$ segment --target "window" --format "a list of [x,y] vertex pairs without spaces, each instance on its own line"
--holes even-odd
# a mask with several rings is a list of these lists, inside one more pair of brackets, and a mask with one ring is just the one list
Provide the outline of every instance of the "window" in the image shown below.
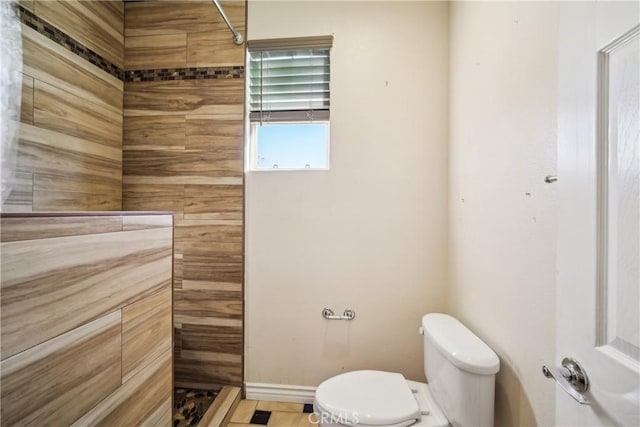
[[248,42],[249,57],[248,72],[248,91],[250,130],[249,153],[249,166],[251,170],[320,170],[329,168],[329,121],[330,99],[330,52],[333,36],[288,39],[255,40]]

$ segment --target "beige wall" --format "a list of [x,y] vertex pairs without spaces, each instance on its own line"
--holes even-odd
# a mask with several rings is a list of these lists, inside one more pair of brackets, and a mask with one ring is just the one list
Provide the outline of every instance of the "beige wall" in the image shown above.
[[544,176],[556,172],[556,66],[557,4],[548,2],[524,3],[454,2],[450,11],[451,38],[450,65],[451,70],[450,115],[450,276],[447,296],[448,310],[488,343],[501,356],[501,371],[497,378],[496,426],[554,425],[554,385],[541,374],[542,363],[554,363],[555,305],[556,186],[543,183]]
[[[443,309],[446,271],[447,194],[448,5],[435,2],[248,2],[248,39],[335,34],[332,56],[331,165],[330,172],[270,172],[246,174],[246,382],[313,385],[346,369],[373,368],[399,371],[413,379],[423,379],[421,339],[417,332],[422,314]],[[340,313],[347,307],[357,312],[355,321],[328,322],[320,316],[324,306]]]
[[[249,173],[247,177],[247,381],[312,385],[341,370],[368,368],[398,370],[415,379],[422,379],[422,348],[415,332],[421,313],[443,309],[459,318],[500,354],[502,368],[497,380],[496,425],[554,425],[554,386],[540,374],[541,364],[554,362],[555,292],[556,187],[542,182],[545,175],[556,173],[556,64],[557,4],[546,2],[455,2],[450,5],[431,2],[402,3],[352,2],[320,4],[292,2],[281,4],[254,2],[249,3],[249,39],[335,33],[336,40],[332,58],[332,170],[328,173]],[[319,310],[325,305],[340,311],[347,306],[357,311],[354,323],[322,321]],[[381,111],[372,120],[370,105]],[[449,278],[442,270],[447,262]]]

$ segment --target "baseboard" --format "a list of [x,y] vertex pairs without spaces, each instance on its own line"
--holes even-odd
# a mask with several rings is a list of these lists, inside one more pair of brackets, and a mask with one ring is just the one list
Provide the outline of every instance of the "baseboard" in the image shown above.
[[263,400],[280,402],[299,403],[313,403],[316,387],[293,385],[288,385],[261,383],[246,383],[246,400]]

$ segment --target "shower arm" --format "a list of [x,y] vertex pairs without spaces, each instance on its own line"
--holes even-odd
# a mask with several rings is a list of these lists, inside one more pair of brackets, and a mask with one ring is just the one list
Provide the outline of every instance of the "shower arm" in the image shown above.
[[243,38],[241,34],[237,31],[235,29],[229,20],[224,11],[218,0],[212,0],[212,2],[222,17],[227,26],[233,35],[233,40],[236,45],[241,45],[243,42]]

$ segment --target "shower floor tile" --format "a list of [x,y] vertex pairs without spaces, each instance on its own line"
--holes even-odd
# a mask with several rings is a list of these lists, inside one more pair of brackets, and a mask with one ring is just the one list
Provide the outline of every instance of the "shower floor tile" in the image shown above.
[[204,414],[214,400],[218,393],[217,391],[211,391],[177,388],[174,391],[174,402],[173,427],[184,427],[197,425]]

